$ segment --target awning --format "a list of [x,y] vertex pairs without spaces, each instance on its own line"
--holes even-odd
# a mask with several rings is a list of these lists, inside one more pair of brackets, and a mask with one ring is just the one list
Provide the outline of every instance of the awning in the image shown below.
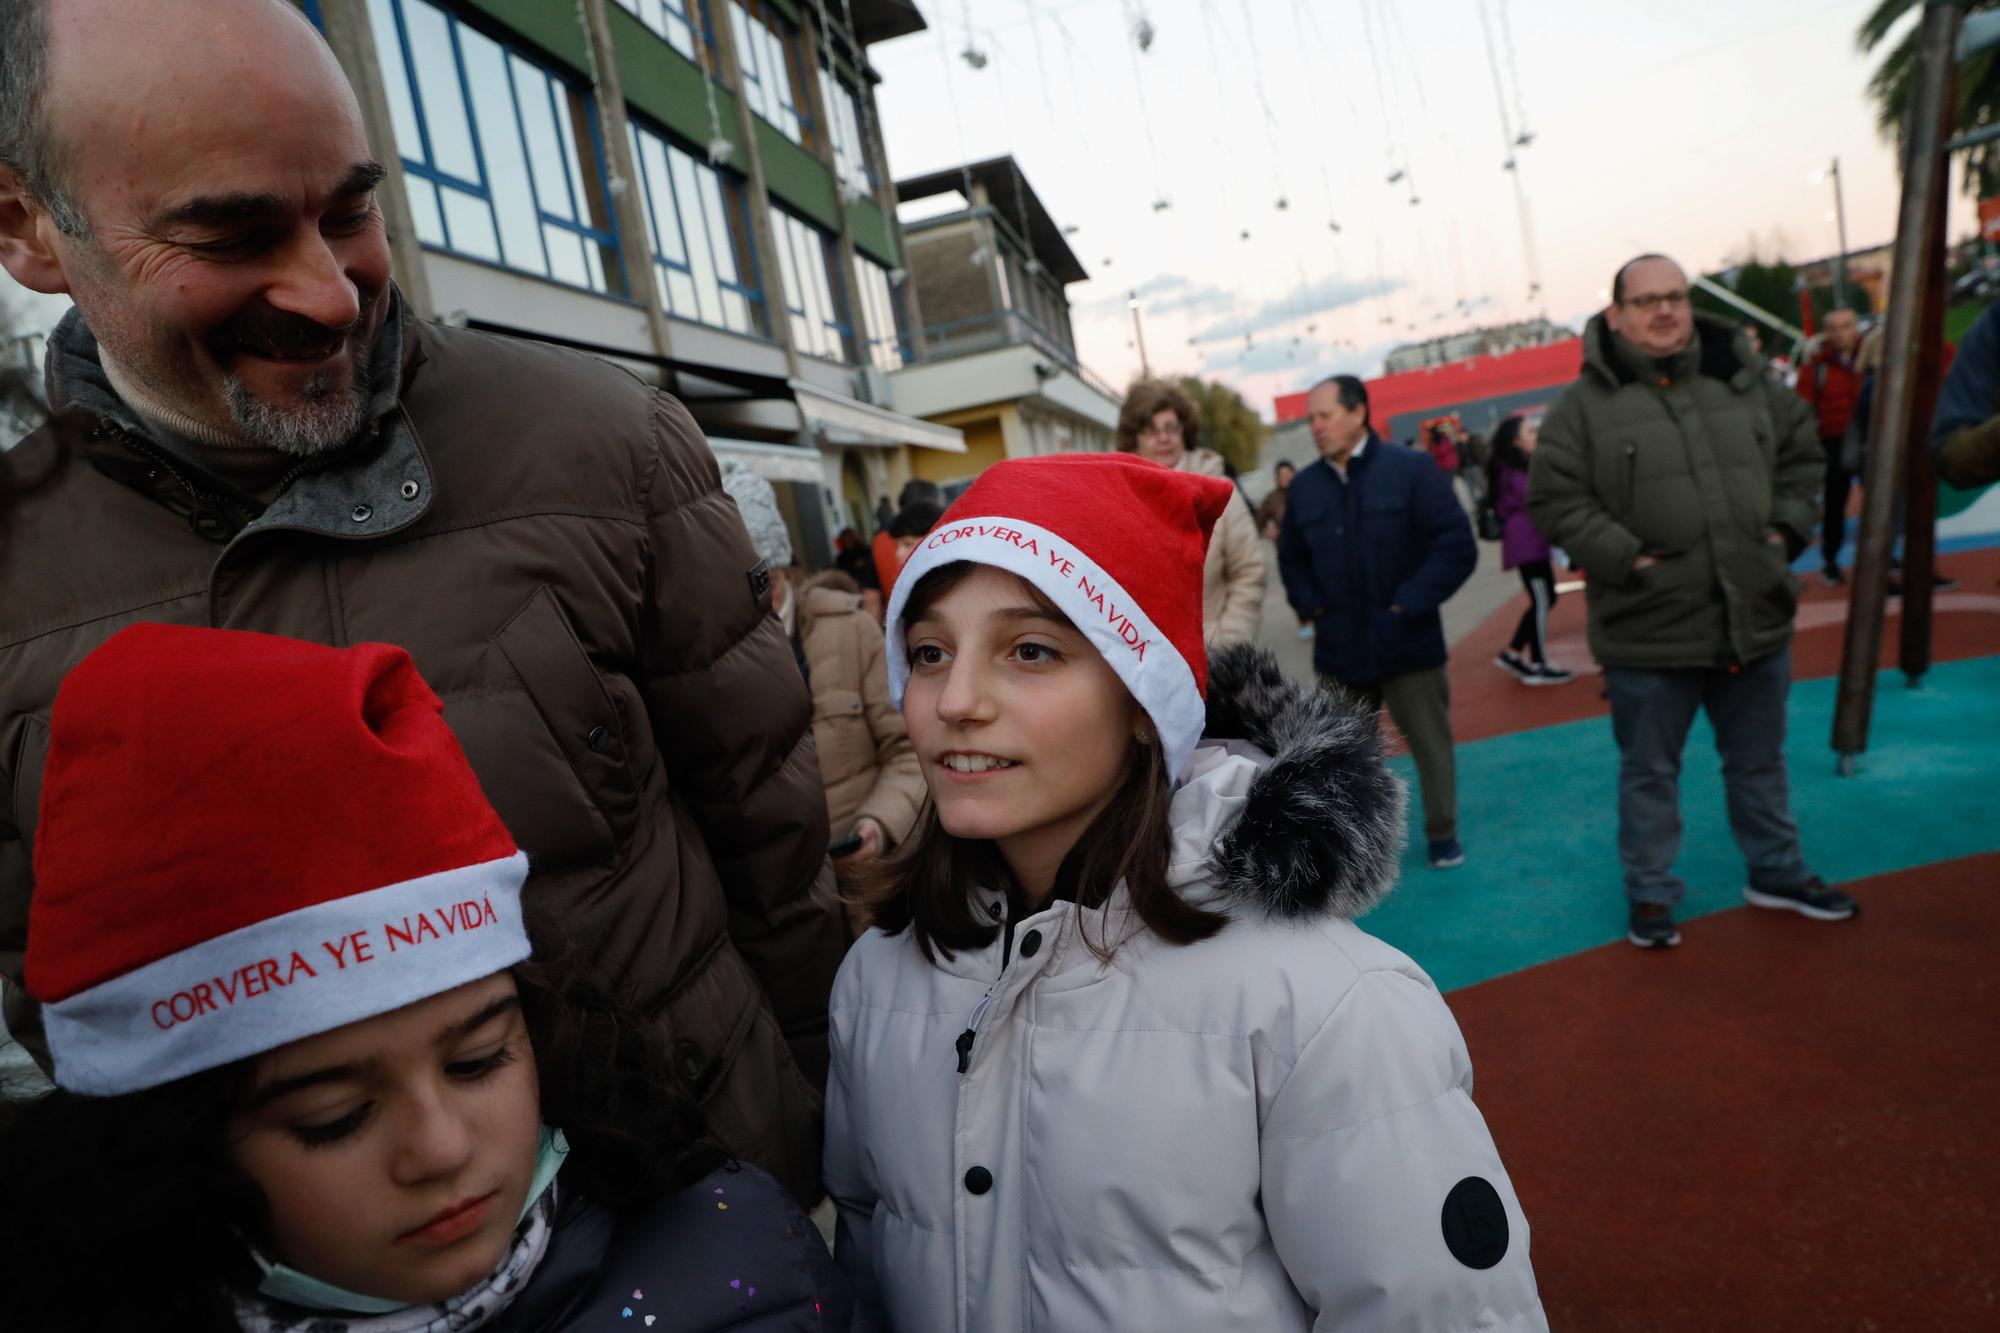
[[827,391],[795,377],[787,382],[808,425],[832,444],[889,447],[907,445],[960,454],[967,452],[962,431],[876,407]]
[[822,483],[822,457],[817,451],[800,447],[739,440],[710,435],[707,440],[717,460],[734,459],[740,461],[768,481],[775,483],[797,482],[817,486]]

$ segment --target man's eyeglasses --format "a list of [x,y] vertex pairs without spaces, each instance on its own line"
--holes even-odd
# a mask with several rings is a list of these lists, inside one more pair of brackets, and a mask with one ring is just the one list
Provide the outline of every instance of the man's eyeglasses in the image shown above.
[[1690,300],[1690,291],[1684,288],[1660,293],[1647,293],[1633,296],[1620,303],[1648,313],[1662,306],[1675,307],[1688,304]]

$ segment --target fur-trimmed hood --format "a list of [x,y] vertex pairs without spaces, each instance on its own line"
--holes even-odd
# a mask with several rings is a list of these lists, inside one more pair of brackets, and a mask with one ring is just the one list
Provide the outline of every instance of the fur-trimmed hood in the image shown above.
[[[1211,652],[1203,745],[1247,756],[1258,766],[1241,792],[1206,804],[1186,788],[1176,797],[1177,813],[1212,827],[1175,831],[1207,839],[1205,874],[1224,906],[1245,903],[1281,919],[1328,914],[1353,919],[1373,908],[1393,885],[1405,836],[1406,791],[1384,764],[1378,721],[1372,711],[1341,694],[1300,684],[1283,674],[1269,649],[1236,644]],[[1204,752],[1198,747],[1194,767],[1201,770]]]

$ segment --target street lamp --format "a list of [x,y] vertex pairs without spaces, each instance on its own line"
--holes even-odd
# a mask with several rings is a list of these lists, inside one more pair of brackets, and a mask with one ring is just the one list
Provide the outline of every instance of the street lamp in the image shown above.
[[1140,305],[1135,290],[1130,296],[1128,303],[1134,325],[1136,345],[1140,356],[1142,378],[1151,379],[1150,369],[1145,347],[1140,310]]
[[1808,177],[1809,183],[1816,184],[1831,179],[1834,197],[1834,211],[1832,217],[1836,221],[1839,249],[1834,268],[1834,297],[1837,308],[1847,306],[1847,260],[1848,244],[1845,226],[1843,197],[1839,161],[1836,155],[1831,160],[1828,168],[1811,172]]

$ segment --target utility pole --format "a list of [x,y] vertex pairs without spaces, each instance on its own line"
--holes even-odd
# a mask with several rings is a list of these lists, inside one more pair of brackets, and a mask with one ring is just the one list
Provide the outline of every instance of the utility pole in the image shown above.
[[1825,171],[1814,173],[1814,180],[1830,179],[1834,197],[1834,217],[1836,222],[1839,252],[1835,260],[1833,278],[1834,303],[1836,307],[1844,307],[1848,304],[1847,293],[1847,268],[1848,244],[1844,210],[1844,199],[1839,161],[1836,154]]
[[1128,303],[1134,325],[1136,344],[1140,356],[1142,377],[1148,379],[1152,378],[1145,345],[1140,309],[1140,304],[1134,291],[1131,295]]

